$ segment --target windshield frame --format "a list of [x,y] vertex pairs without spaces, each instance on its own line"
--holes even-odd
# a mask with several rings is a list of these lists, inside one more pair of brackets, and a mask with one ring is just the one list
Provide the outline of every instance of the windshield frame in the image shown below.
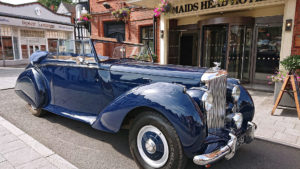
[[[123,42],[119,42],[116,40],[111,38],[107,38],[107,40],[105,39],[90,39],[90,42],[94,55],[95,53],[95,57],[98,62],[104,62],[107,60],[101,61],[99,60],[97,51],[96,51],[95,47],[95,43],[108,43],[119,44],[123,45],[122,44],[132,47],[145,47],[148,53],[149,51],[150,55],[152,64],[153,62],[154,64],[153,55],[153,54],[151,50],[150,51],[148,46],[147,48],[147,45],[140,43]],[[113,58],[109,58],[109,60],[111,59],[115,59]],[[101,56],[103,55],[98,54]],[[119,60],[121,59],[120,57]],[[142,61],[141,59],[140,61]]]

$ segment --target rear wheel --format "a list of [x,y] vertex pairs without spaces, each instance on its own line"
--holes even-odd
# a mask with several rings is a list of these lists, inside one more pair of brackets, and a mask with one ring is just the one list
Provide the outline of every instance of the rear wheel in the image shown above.
[[41,117],[45,115],[45,111],[39,108],[34,108],[32,105],[28,104],[27,106],[30,111],[32,114],[33,115],[37,117]]
[[173,169],[180,169],[184,168],[186,162],[186,158],[183,152],[182,146],[177,134],[175,130],[171,124],[162,116],[155,112],[147,111],[140,114],[134,121],[132,125],[130,130],[129,137],[130,151],[138,165],[143,168],[148,169],[156,168]]

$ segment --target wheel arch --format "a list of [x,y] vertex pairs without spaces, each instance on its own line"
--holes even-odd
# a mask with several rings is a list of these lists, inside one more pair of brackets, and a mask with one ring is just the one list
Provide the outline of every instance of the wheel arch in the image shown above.
[[190,157],[200,151],[201,147],[206,136],[206,126],[203,118],[198,114],[202,113],[198,106],[186,92],[183,86],[175,84],[159,82],[135,88],[125,93],[116,99],[102,111],[92,125],[93,128],[104,131],[114,133],[118,132],[121,127],[129,128],[131,120],[136,116],[138,111],[150,110],[157,112],[167,119],[176,131],[179,137],[187,156]]
[[19,75],[19,76],[16,83],[15,90],[16,94],[18,95],[24,100],[35,108],[41,108],[49,103],[50,99],[50,94],[49,85],[45,77],[44,76],[38,69],[32,67],[27,69]]
[[166,117],[161,113],[155,109],[154,109],[150,107],[144,106],[140,106],[142,107],[137,107],[128,112],[123,121],[121,125],[121,128],[124,129],[130,129],[131,126],[133,121],[139,114],[139,112],[150,111],[156,112],[157,113],[161,115],[168,120],[167,117]]

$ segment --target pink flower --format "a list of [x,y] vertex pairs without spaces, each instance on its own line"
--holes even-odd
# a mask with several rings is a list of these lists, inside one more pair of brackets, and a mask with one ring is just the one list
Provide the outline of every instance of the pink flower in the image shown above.
[[269,85],[273,84],[271,83],[273,82],[268,82]]
[[267,79],[270,79],[270,76],[267,76]]
[[88,18],[87,17],[83,17],[83,20],[88,21]]

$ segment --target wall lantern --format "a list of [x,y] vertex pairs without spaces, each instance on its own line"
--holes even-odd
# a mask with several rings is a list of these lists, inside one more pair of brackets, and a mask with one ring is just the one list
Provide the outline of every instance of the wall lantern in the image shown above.
[[110,9],[111,7],[109,3],[105,2],[104,1],[103,5],[106,9]]
[[164,30],[160,30],[160,38],[164,38]]
[[88,12],[85,8],[84,6],[82,10],[81,11],[82,16],[83,14],[87,14]]
[[292,27],[292,22],[293,20],[291,19],[287,19],[286,22],[285,31],[291,31]]

